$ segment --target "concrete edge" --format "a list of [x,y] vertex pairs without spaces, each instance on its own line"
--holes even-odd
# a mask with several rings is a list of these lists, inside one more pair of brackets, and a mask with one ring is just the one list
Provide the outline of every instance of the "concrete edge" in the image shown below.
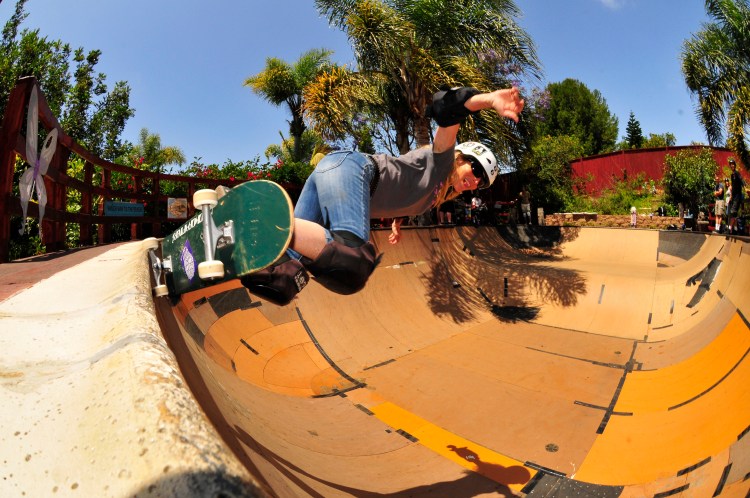
[[263,496],[252,477],[231,452],[198,406],[180,373],[175,356],[165,342],[156,319],[146,254],[139,242],[122,245],[55,275],[0,303],[0,388],[4,402],[0,407],[0,496],[169,496],[192,497],[217,496]]

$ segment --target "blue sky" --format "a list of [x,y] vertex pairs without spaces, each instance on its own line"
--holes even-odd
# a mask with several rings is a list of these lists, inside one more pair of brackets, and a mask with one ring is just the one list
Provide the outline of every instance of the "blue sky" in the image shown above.
[[[25,6],[29,16],[22,27],[39,30],[46,37],[70,43],[73,48],[100,49],[102,53],[97,69],[107,75],[108,86],[125,79],[131,87],[131,105],[137,112],[127,125],[124,138],[135,142],[142,127],[161,136],[162,144],[180,147],[189,161],[198,156],[206,163],[222,163],[228,159],[236,161],[262,156],[268,144],[281,142],[279,132],[288,135],[287,112],[266,102],[241,83],[264,68],[266,57],[277,57],[291,63],[311,47],[334,50],[333,60],[344,65],[355,63],[344,33],[332,28],[316,12],[313,0],[214,0],[130,0],[126,2],[110,0],[29,0]],[[618,116],[622,138],[631,110],[646,134],[672,132],[680,145],[706,140],[695,116],[694,105],[681,75],[679,57],[682,44],[707,21],[703,2],[695,0],[515,0],[523,13],[518,22],[535,41],[544,72],[544,83],[574,78],[601,92],[612,113]],[[0,2],[0,22],[5,23],[14,10],[15,0]]]

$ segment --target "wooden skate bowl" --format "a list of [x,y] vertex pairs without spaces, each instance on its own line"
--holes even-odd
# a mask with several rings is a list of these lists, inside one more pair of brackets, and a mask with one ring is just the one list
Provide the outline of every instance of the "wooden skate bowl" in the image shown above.
[[198,400],[238,457],[274,496],[356,497],[397,496],[466,497],[480,496],[745,497],[750,488],[750,358],[750,253],[747,240],[691,233],[618,229],[546,227],[535,235],[554,246],[536,248],[490,227],[405,229],[401,244],[389,246],[386,232],[373,232],[372,239],[385,255],[363,291],[353,296],[336,296],[312,281],[290,306],[281,308],[259,300],[234,281],[182,296],[180,301],[157,300],[157,311],[165,333]]

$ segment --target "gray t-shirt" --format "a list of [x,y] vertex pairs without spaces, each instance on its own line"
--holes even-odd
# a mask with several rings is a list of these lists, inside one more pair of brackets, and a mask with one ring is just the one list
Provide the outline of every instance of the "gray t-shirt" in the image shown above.
[[387,218],[419,215],[431,208],[442,185],[448,178],[454,164],[454,148],[438,154],[433,152],[432,147],[421,147],[398,157],[381,154],[371,156],[380,169],[380,179],[376,190],[371,200],[371,218]]

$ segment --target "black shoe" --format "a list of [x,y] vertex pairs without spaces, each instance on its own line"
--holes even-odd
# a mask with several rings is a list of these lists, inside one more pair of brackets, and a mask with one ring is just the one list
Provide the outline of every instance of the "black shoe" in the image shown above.
[[240,279],[241,283],[252,293],[280,306],[285,306],[306,286],[309,280],[309,275],[300,262],[294,259],[289,259],[269,267],[244,277]]

